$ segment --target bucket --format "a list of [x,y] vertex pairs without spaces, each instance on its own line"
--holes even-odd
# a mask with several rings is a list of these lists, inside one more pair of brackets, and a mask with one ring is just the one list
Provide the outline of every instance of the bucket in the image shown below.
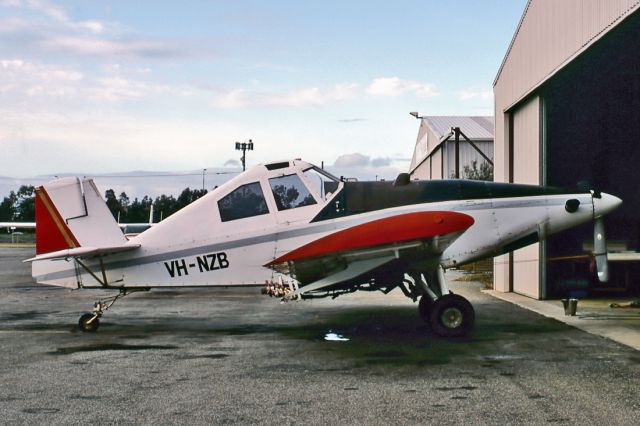
[[578,299],[572,298],[568,299],[561,299],[564,308],[565,316],[575,316],[577,311]]

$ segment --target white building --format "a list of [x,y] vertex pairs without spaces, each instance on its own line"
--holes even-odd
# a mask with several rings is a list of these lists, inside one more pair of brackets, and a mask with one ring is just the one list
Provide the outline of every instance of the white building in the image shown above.
[[[447,179],[457,177],[465,178],[464,167],[471,167],[474,160],[478,168],[486,159],[493,160],[493,134],[494,130],[493,117],[436,116],[420,117],[421,122],[409,171],[412,179]],[[455,127],[463,133],[458,135],[458,154],[457,158],[458,172],[456,177],[456,138]]]
[[[640,0],[529,0],[494,82],[495,114],[495,181],[574,187],[580,181],[588,181],[593,188],[617,195],[624,200],[623,208],[606,218],[608,238],[637,251],[640,247],[640,191],[635,170],[640,161]],[[640,272],[621,265],[611,265],[612,279],[608,287],[597,283],[588,269],[588,262],[554,261],[549,260],[584,253],[583,244],[592,238],[592,230],[587,226],[551,238],[541,245],[532,246],[495,259],[495,289],[502,291],[513,291],[536,298],[564,296],[571,281],[585,287],[587,291],[606,290],[613,285],[623,289],[640,276]]]

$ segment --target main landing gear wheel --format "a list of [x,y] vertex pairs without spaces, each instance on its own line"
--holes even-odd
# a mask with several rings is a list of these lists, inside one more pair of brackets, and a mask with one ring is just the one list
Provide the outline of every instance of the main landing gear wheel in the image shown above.
[[472,329],[475,319],[475,313],[473,308],[469,301],[459,295],[447,294],[437,299],[432,305],[429,320],[431,328],[435,333],[443,337],[452,337],[464,335]]
[[96,314],[86,313],[81,316],[79,320],[79,328],[84,332],[94,332],[98,329],[100,322],[98,317]]

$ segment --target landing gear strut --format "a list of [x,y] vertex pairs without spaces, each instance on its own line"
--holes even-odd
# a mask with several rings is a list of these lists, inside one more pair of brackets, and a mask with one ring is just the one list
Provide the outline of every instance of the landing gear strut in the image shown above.
[[418,306],[419,313],[421,317],[425,322],[429,323],[430,319],[430,314],[433,308],[434,302],[429,296],[425,294],[420,298]]
[[78,323],[80,330],[84,332],[95,332],[98,328],[100,324],[99,318],[118,300],[134,292],[143,291],[148,291],[148,288],[134,289],[125,289],[121,288],[118,295],[106,298],[95,302],[93,308],[93,313],[86,313],[81,316]]
[[442,267],[439,266],[436,271],[412,276],[413,280],[421,287],[423,294],[419,302],[418,309],[421,317],[431,328],[437,334],[443,337],[452,337],[464,335],[472,329],[475,321],[475,312],[469,301],[462,296],[451,293],[448,288]]

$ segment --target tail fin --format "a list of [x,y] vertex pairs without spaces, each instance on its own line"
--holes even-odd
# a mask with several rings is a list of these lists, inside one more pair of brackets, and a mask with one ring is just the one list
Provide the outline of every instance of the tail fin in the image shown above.
[[55,251],[84,246],[116,246],[126,243],[126,239],[91,179],[69,178],[63,178],[48,183],[36,189],[36,255]]

